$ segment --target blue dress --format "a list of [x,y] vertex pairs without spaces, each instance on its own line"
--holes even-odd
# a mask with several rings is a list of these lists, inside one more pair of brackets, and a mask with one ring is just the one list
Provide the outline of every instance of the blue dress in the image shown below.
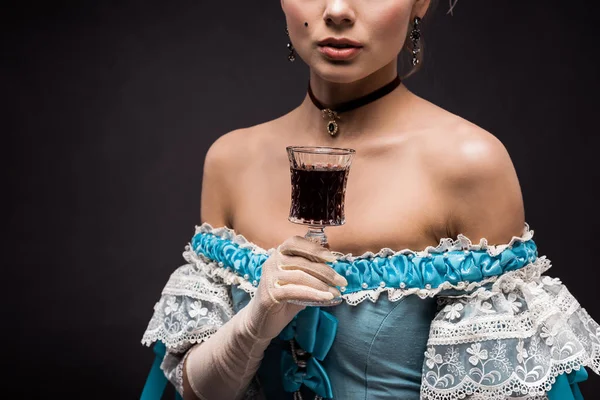
[[[587,378],[585,366],[598,373],[600,363],[600,329],[558,279],[542,275],[551,266],[548,259],[539,256],[532,231],[525,225],[524,234],[504,245],[490,246],[483,239],[478,245],[461,235],[456,240],[443,239],[438,246],[419,251],[383,249],[376,254],[368,252],[360,256],[333,252],[338,259],[329,265],[348,279],[348,286],[340,288],[345,302],[335,307],[306,307],[268,346],[262,363],[246,394],[247,399],[294,399],[296,391],[305,399],[429,399],[434,400],[468,398],[494,399],[515,398],[583,399],[576,384]],[[157,356],[141,398],[146,400],[159,399],[168,380],[181,394],[183,357],[192,344],[207,339],[250,300],[260,280],[262,264],[275,249],[262,249],[227,227],[214,228],[205,222],[199,227],[183,255],[187,262],[173,273],[154,308],[154,313],[141,342],[147,345],[154,343]]]

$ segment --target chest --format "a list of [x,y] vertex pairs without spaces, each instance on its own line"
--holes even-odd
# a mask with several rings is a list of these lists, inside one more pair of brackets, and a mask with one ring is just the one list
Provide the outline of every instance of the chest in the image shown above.
[[[435,234],[443,224],[443,207],[429,178],[416,157],[406,153],[403,157],[394,157],[386,153],[360,155],[358,151],[352,163],[348,177],[345,198],[345,225],[325,228],[331,250],[359,255],[367,251],[376,252],[385,247],[397,250],[406,248],[422,249],[429,245],[438,245],[438,240]],[[282,148],[281,151],[271,151],[271,157],[257,158],[243,170],[236,186],[232,210],[233,228],[252,242],[264,248],[276,247],[293,235],[304,236],[307,230],[306,226],[293,223],[288,220],[291,202],[291,189],[289,163]]]

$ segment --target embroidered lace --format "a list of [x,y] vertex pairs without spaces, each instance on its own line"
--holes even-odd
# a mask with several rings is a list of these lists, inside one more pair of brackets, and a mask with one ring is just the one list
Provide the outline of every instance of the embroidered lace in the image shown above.
[[600,327],[586,312],[558,279],[542,275],[551,265],[545,260],[525,269],[508,273],[498,278],[491,288],[483,288],[469,295],[440,298],[440,311],[432,322],[423,369],[422,398],[433,400],[446,400],[462,398],[469,395],[469,399],[543,398],[559,374],[578,370],[583,364],[599,374],[600,360]]
[[[539,257],[522,268],[476,282],[445,283],[433,289],[383,287],[342,295],[348,304],[357,305],[367,299],[375,303],[384,291],[392,302],[413,294],[423,298],[438,296],[439,311],[432,322],[423,368],[421,398],[431,400],[478,399],[543,399],[558,375],[585,366],[600,374],[600,327],[587,313],[559,280],[542,275],[552,266],[547,258]],[[183,356],[193,344],[207,339],[234,314],[229,286],[235,285],[254,296],[255,284],[203,254],[197,254],[187,245],[183,256],[187,262],[172,274],[154,309],[154,313],[141,342],[148,345],[157,340],[164,341],[168,350],[161,367],[179,391],[181,387]],[[420,251],[383,249],[376,254],[369,252],[357,257],[347,254],[336,253],[340,260],[370,259],[376,256],[411,253],[419,256],[457,250],[484,250],[493,257],[519,242],[530,240],[533,234],[526,226],[523,236],[513,238],[507,245],[491,246],[483,239],[476,245],[462,235],[457,240],[445,239],[437,246]],[[247,248],[254,254],[268,255],[276,249],[262,249],[226,227],[216,228],[204,223],[195,232],[208,232],[231,240],[242,248]],[[256,381],[252,383],[246,398],[258,398],[260,391]]]

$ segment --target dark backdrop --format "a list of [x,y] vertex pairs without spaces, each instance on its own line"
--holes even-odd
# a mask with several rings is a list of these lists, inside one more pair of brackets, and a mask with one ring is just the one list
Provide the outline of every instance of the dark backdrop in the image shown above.
[[[1,68],[3,137],[9,139],[2,158],[9,186],[4,195],[10,202],[3,284],[7,303],[2,327],[7,352],[3,358],[10,375],[2,391],[38,395],[61,394],[69,398],[135,398],[139,395],[154,355],[139,342],[161,290],[172,270],[182,263],[181,253],[198,222],[203,159],[210,144],[227,131],[272,119],[295,107],[305,95],[308,68],[301,62],[287,62],[285,21],[278,2],[156,1],[132,1],[20,2],[20,6],[3,6]],[[423,70],[405,83],[418,94],[496,134],[504,143],[512,156],[522,184],[527,220],[535,231],[540,251],[555,262],[551,275],[559,276],[598,321],[600,313],[597,297],[597,228],[600,223],[594,186],[599,183],[597,114],[598,68],[596,61],[598,15],[591,2],[460,0],[453,16],[445,15],[446,3],[439,6],[426,33],[426,62]],[[589,400],[600,390],[600,378],[593,376],[581,387]]]

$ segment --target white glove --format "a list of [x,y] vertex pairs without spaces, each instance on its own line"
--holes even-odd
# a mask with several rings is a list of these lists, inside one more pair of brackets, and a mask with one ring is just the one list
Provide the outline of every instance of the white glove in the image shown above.
[[186,389],[187,383],[199,399],[207,400],[219,400],[238,399],[242,397],[248,384],[258,369],[267,346],[305,306],[287,303],[291,301],[306,301],[311,302],[328,301],[341,295],[338,289],[330,285],[347,286],[347,280],[325,263],[334,261],[335,257],[330,251],[311,241],[299,236],[293,236],[280,245],[263,264],[261,278],[254,296],[249,303],[205,342],[192,348],[186,357],[184,379],[184,399],[192,398]]
[[248,304],[248,327],[255,336],[262,339],[271,339],[277,336],[294,317],[299,312],[306,306],[287,303],[291,300],[314,302],[328,301],[341,295],[338,289],[332,286],[347,286],[347,281],[332,268],[324,263],[335,261],[335,257],[330,251],[311,241],[299,236],[293,236],[280,245],[275,252],[263,263],[261,279],[254,297]]

